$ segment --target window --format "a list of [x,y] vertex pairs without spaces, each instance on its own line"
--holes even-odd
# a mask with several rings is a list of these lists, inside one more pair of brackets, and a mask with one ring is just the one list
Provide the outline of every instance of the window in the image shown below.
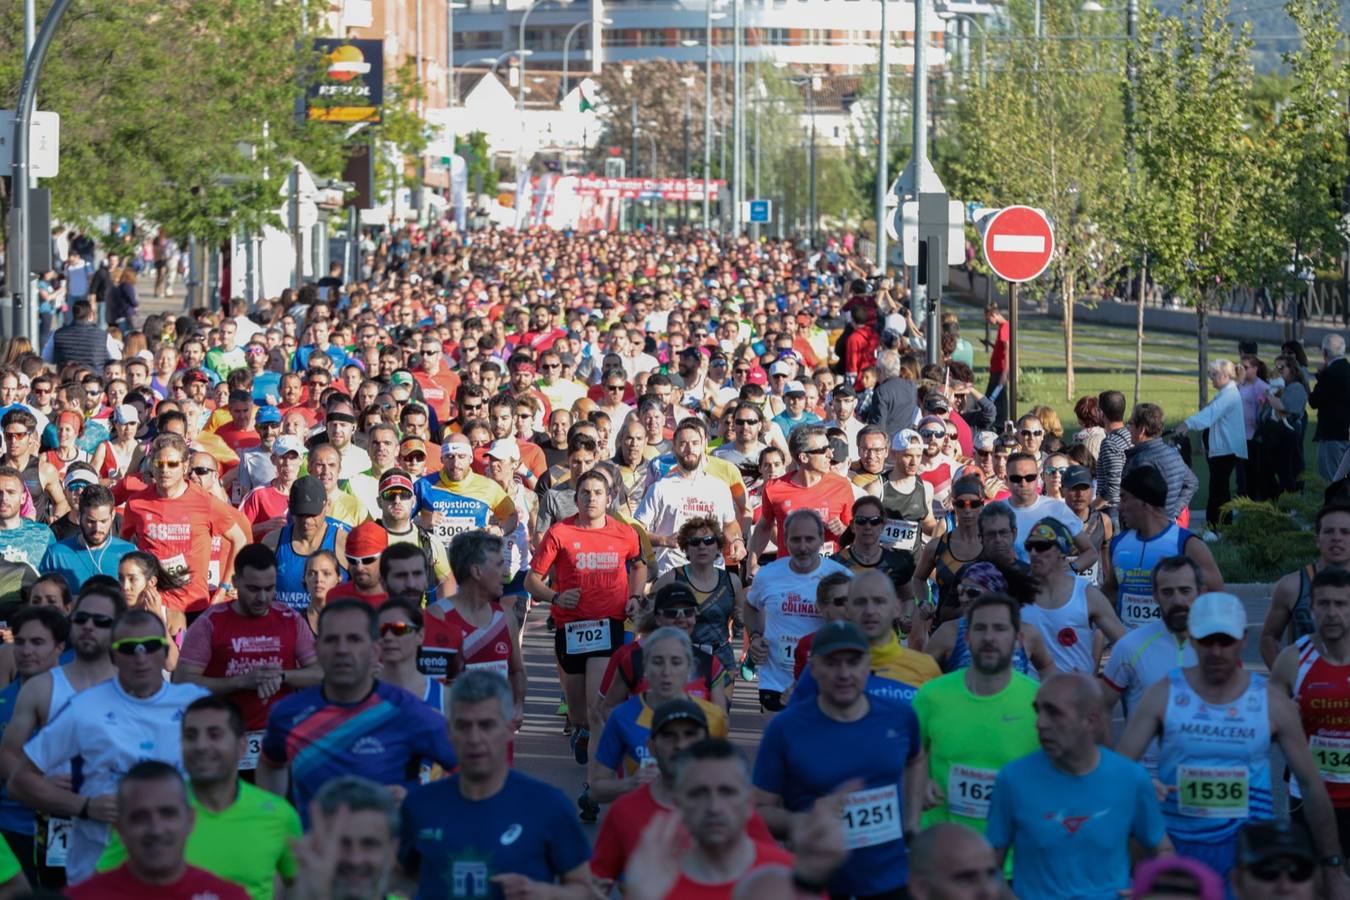
[[456,31],[454,34],[456,51],[498,50],[501,46],[501,31]]

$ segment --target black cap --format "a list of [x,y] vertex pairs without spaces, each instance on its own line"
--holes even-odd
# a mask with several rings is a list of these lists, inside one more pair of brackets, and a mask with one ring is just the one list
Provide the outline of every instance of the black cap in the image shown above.
[[1070,488],[1086,486],[1090,487],[1092,484],[1092,477],[1088,468],[1081,465],[1070,465],[1062,476],[1062,488]]
[[950,410],[950,404],[945,395],[937,390],[930,390],[925,397],[923,403],[923,409],[927,412],[945,412]]
[[1167,481],[1158,469],[1152,465],[1144,464],[1136,467],[1125,474],[1120,483],[1120,488],[1147,505],[1161,508],[1166,506],[1168,493]]
[[661,703],[653,712],[649,733],[654,735],[661,731],[667,724],[678,721],[692,721],[707,730],[708,726],[707,716],[699,705],[691,699],[685,698],[678,698]]
[[686,584],[678,582],[671,582],[660,588],[655,594],[653,606],[654,610],[659,610],[682,606],[698,606],[698,600],[692,589]]
[[843,397],[856,398],[857,394],[851,386],[845,384],[841,384],[832,390],[832,397]]
[[325,487],[316,476],[307,475],[296,480],[291,487],[289,498],[290,511],[292,515],[318,515],[323,513],[327,498]]
[[1316,862],[1317,857],[1306,829],[1298,823],[1281,821],[1254,821],[1242,826],[1238,832],[1237,849],[1237,861],[1242,865],[1247,866],[1279,858],[1288,858]]
[[826,624],[815,633],[811,647],[811,656],[823,656],[842,650],[850,650],[858,652],[868,652],[871,646],[866,637],[856,624],[848,621],[834,621]]

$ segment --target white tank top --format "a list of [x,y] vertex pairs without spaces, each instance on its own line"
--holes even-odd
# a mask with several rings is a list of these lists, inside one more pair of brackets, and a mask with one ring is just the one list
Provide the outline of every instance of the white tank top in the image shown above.
[[1034,603],[1022,607],[1023,620],[1034,624],[1041,632],[1045,643],[1055,665],[1060,671],[1094,673],[1095,667],[1093,652],[1093,639],[1086,593],[1091,580],[1082,576],[1074,576],[1074,588],[1067,603],[1056,609],[1047,609]]

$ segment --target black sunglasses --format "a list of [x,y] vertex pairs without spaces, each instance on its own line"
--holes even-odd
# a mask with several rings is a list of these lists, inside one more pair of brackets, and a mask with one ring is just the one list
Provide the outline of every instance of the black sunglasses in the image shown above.
[[1042,541],[1029,542],[1024,545],[1028,551],[1039,553],[1045,553],[1058,546],[1054,542]]
[[114,618],[110,616],[101,614],[97,614],[84,611],[79,611],[73,614],[71,621],[74,625],[84,625],[92,622],[96,628],[111,628],[114,623]]
[[881,525],[885,521],[885,517],[880,515],[874,516],[857,516],[855,515],[852,520],[853,523],[864,526],[873,527]]
[[823,447],[813,448],[804,450],[803,452],[809,455],[818,455],[829,454],[831,451],[830,447],[825,446]]
[[1314,862],[1304,860],[1286,860],[1277,859],[1265,861],[1249,866],[1248,870],[1256,879],[1266,882],[1272,882],[1278,879],[1281,874],[1287,875],[1292,882],[1305,882],[1311,879],[1315,872]]
[[678,607],[660,610],[656,613],[660,616],[664,618],[677,620],[696,617],[698,611],[693,607]]
[[690,538],[687,542],[687,546],[705,546],[709,547],[718,545],[720,541],[716,537],[709,535],[707,536]]
[[1036,474],[1022,475],[1018,475],[1008,474],[1007,479],[1010,483],[1017,484],[1032,482],[1036,481],[1038,477]]

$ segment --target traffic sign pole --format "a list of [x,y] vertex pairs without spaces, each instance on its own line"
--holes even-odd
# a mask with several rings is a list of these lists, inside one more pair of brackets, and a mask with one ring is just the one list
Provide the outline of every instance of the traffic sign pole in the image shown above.
[[1009,344],[1006,363],[1008,367],[1006,390],[1008,394],[1006,405],[1010,419],[1015,422],[1017,418],[1019,315],[1019,282],[1009,282]]

